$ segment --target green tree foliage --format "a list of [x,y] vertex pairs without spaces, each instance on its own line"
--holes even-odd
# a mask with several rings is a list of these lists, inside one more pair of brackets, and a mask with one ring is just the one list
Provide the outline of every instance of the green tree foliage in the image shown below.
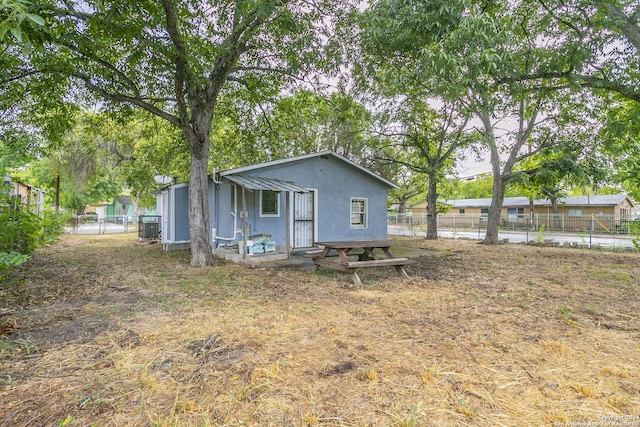
[[[423,194],[427,191],[428,183],[425,176],[414,171],[407,167],[396,163],[394,158],[393,162],[399,165],[395,179],[399,188],[390,190],[388,196],[392,204],[397,205],[397,213],[405,213],[411,202],[421,202],[424,198]],[[394,154],[390,150],[389,155]]]
[[521,21],[527,31],[537,35],[539,51],[536,67],[516,77],[524,81],[533,81],[539,87],[554,89],[567,87],[588,89],[609,102],[608,112],[602,114],[600,120],[605,122],[607,127],[600,135],[607,146],[605,151],[616,158],[611,169],[616,170],[616,181],[624,186],[630,192],[637,195],[640,179],[635,171],[640,163],[635,143],[640,95],[640,4],[634,0],[601,0],[597,1],[575,0],[533,0],[522,2],[521,10],[526,12],[526,20]]
[[[322,31],[330,31],[338,12],[349,7],[349,3],[331,0],[317,1],[244,0],[235,2],[212,0],[197,2],[178,2],[173,0],[132,2],[121,0],[110,2],[41,1],[34,7],[46,22],[46,31],[37,28],[28,34],[34,48],[28,58],[22,57],[16,48],[5,54],[0,65],[11,70],[6,80],[20,80],[27,86],[49,79],[69,82],[73,89],[82,88],[105,102],[104,108],[122,110],[140,108],[166,121],[180,130],[188,147],[190,163],[189,213],[191,244],[191,264],[197,267],[212,263],[209,234],[207,181],[212,132],[216,127],[213,122],[221,118],[216,113],[220,100],[238,93],[266,96],[274,95],[282,81],[307,75],[311,65],[322,60]],[[76,91],[67,91],[66,95],[77,95]]]
[[30,41],[23,31],[23,27],[27,25],[32,25],[41,26],[45,25],[44,19],[39,14],[29,12],[32,8],[32,2],[25,0],[0,0],[0,41],[10,34],[16,41],[26,46]]
[[267,114],[262,115],[262,135],[256,139],[267,152],[270,158],[282,158],[326,150],[332,150],[339,154],[364,164],[370,163],[367,134],[371,132],[371,115],[367,109],[347,94],[339,91],[324,96],[305,90],[299,90],[291,96],[279,99]]
[[[159,184],[153,178],[158,175],[165,175],[180,181],[188,180],[189,157],[185,141],[180,131],[165,121],[142,111],[134,111],[123,117],[116,117],[111,114],[100,113],[87,115],[87,122],[83,131],[92,141],[99,162],[103,167],[99,170],[103,183],[110,182],[120,186],[119,192],[125,189],[145,206],[155,205],[155,201],[151,200],[150,193],[158,188]],[[110,197],[116,195],[111,190]]]
[[613,182],[620,185],[637,200],[640,200],[640,103],[627,100],[613,104],[606,113],[606,126],[599,135],[604,141],[606,153],[615,160],[615,167],[613,171]]
[[376,136],[372,133],[373,123],[372,115],[366,108],[347,93],[339,91],[324,95],[301,89],[288,96],[283,96],[261,105],[250,113],[240,116],[225,107],[225,119],[218,122],[212,133],[212,146],[216,147],[217,155],[213,167],[217,169],[226,169],[253,163],[261,162],[307,154],[324,150],[332,150],[388,178],[391,168],[377,161],[373,149]]
[[538,84],[549,87],[569,85],[611,91],[636,102],[640,101],[640,80],[638,74],[640,55],[640,6],[636,0],[530,0],[524,1],[518,11],[523,15],[522,25],[529,33],[537,35],[539,51],[537,63],[534,68],[521,73],[520,78],[535,80]]
[[79,117],[76,126],[63,137],[61,147],[55,150],[50,150],[46,157],[37,162],[33,162],[29,170],[30,174],[27,179],[35,185],[46,189],[51,203],[56,191],[56,182],[59,178],[61,187],[60,204],[75,214],[83,214],[85,205],[111,199],[122,190],[122,182],[120,177],[113,173],[107,158],[97,142],[98,135],[92,130],[89,114]]
[[[451,2],[428,2],[418,3],[401,0],[380,0],[364,15],[362,45],[370,64],[363,74],[379,84],[383,91],[391,87],[392,95],[399,94],[412,97],[419,92],[425,101],[432,99],[446,103],[455,103],[458,115],[465,118],[476,117],[483,142],[490,152],[494,176],[493,202],[489,217],[486,243],[496,243],[499,219],[507,176],[520,157],[521,148],[530,138],[541,106],[539,101],[518,95],[523,92],[521,86],[500,84],[498,80],[511,74],[513,68],[523,66],[523,60],[515,53],[523,37],[514,31],[515,25],[507,2],[493,2],[486,4],[462,0]],[[497,134],[499,122],[514,119],[520,124],[519,131],[501,135]]]
[[[440,109],[432,108],[419,97],[414,98],[406,97],[401,104],[393,108],[387,119],[386,127],[396,127],[395,131],[388,135],[389,146],[385,147],[390,156],[386,160],[399,163],[414,173],[426,177],[427,198],[427,239],[437,239],[437,201],[439,197],[438,184],[446,179],[447,172],[451,173],[453,169],[455,156],[464,148],[468,146],[473,142],[475,133],[467,129],[468,119],[460,114],[454,103],[444,103]],[[412,196],[410,192],[402,191],[403,196]],[[417,182],[417,176],[412,182]]]
[[485,243],[497,243],[501,209],[506,190],[520,175],[521,164],[526,158],[535,154],[548,152],[558,142],[549,136],[559,133],[558,118],[575,106],[577,99],[572,93],[571,86],[550,88],[524,76],[535,75],[548,55],[546,40],[540,37],[542,29],[531,25],[538,16],[534,3],[525,1],[519,2],[496,1],[481,3],[462,0],[451,2],[413,2],[401,0],[382,0],[374,2],[369,12],[364,13],[363,45],[371,60],[362,67],[368,80],[379,83],[383,89],[392,88],[392,93],[409,96],[419,90],[424,94],[424,98],[444,102],[456,102],[460,104],[459,113],[465,117],[474,117],[470,121],[480,134],[491,161],[493,175],[492,202],[489,213]]
[[489,174],[485,175],[479,176],[472,180],[463,180],[458,182],[457,184],[452,198],[457,199],[491,198],[493,186],[493,177]]

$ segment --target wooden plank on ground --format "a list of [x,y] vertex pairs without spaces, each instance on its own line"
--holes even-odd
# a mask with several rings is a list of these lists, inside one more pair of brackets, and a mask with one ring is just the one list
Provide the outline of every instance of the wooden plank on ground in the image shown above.
[[324,266],[342,271],[351,273],[355,271],[355,269],[347,265],[344,265],[340,263],[334,261],[330,261],[325,259],[316,258],[318,259],[314,259],[314,264],[316,267],[321,265]]
[[381,259],[362,261],[352,261],[344,264],[345,266],[354,268],[359,267],[366,267],[389,266],[400,266],[408,264],[415,263],[415,261],[410,260],[407,258],[392,258],[388,259]]

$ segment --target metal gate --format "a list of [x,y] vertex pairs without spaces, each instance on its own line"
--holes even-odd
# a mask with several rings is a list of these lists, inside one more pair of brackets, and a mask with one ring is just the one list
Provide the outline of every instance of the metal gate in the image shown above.
[[294,223],[293,248],[304,248],[313,246],[314,238],[314,191],[310,191],[305,193],[294,193]]

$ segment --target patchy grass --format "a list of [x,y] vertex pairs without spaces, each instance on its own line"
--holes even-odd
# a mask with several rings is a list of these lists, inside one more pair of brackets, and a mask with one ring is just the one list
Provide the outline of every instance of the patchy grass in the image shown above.
[[399,280],[392,268],[362,270],[366,285],[355,289],[348,276],[323,268],[312,274],[308,266],[288,268],[275,264],[254,269],[227,263],[200,269],[189,267],[187,252],[163,253],[158,246],[140,243],[132,235],[64,236],[59,243],[36,253],[27,263],[8,273],[0,287],[0,425],[304,426],[510,426],[599,421],[601,416],[640,415],[640,339],[638,291],[640,264],[637,254],[509,245],[485,246],[462,240],[425,241],[418,238],[399,239],[398,254],[416,246],[429,251],[408,268],[411,280]]

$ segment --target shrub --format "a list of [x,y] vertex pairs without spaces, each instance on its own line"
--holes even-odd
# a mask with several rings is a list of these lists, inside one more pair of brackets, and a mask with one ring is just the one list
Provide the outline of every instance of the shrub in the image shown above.
[[35,214],[26,206],[21,203],[19,199],[12,198],[3,193],[0,197],[0,270],[5,270],[11,267],[16,266],[26,261],[31,253],[39,246],[55,241],[63,231],[64,218],[60,215],[48,211],[41,217]]
[[19,203],[14,200],[9,200],[9,202],[0,205],[0,252],[10,252],[14,251],[23,254],[27,254],[32,253],[38,245],[40,234],[40,218]]
[[13,251],[8,253],[4,252],[0,252],[0,271],[5,270],[11,267],[16,266],[26,261],[29,257],[29,255],[23,254]]

